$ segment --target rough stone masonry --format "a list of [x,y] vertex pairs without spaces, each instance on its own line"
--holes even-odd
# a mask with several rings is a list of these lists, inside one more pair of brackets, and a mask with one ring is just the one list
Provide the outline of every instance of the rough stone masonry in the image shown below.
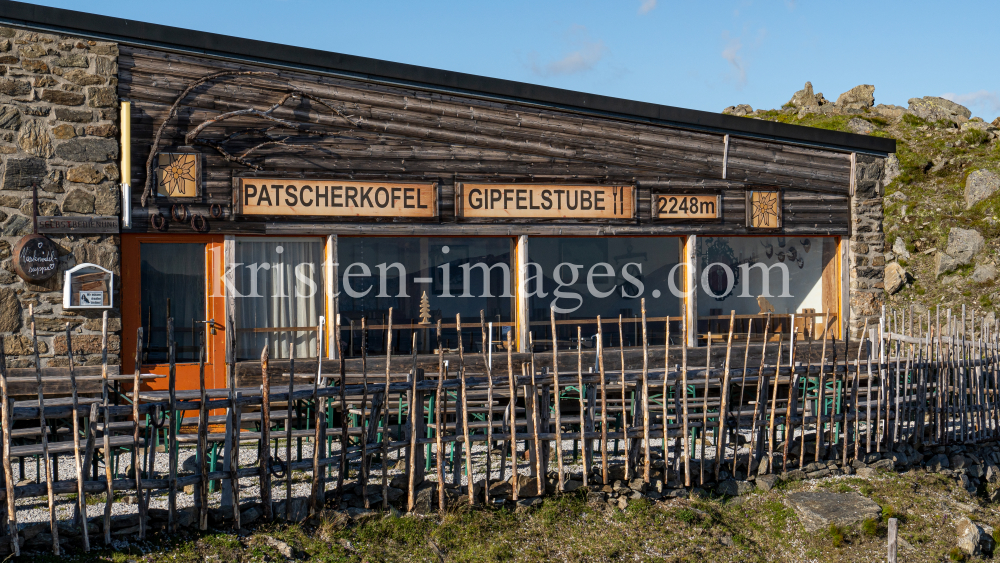
[[[4,334],[9,367],[30,367],[34,365],[27,308],[34,304],[42,366],[66,366],[65,323],[69,323],[74,331],[73,345],[80,364],[100,363],[101,311],[64,311],[62,307],[62,272],[82,262],[96,263],[120,276],[120,237],[116,235],[73,236],[49,235],[61,253],[58,273],[40,286],[25,282],[14,274],[11,249],[23,235],[32,233],[32,185],[38,184],[38,215],[117,215],[119,211],[117,44],[0,27],[0,246],[0,334]],[[119,362],[121,322],[117,309],[109,312],[109,363]]]

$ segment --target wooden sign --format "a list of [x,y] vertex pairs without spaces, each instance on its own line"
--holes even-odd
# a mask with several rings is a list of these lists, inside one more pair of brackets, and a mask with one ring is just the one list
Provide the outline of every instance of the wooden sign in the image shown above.
[[119,230],[119,218],[115,216],[38,216],[37,221],[38,233],[67,234],[117,234]]
[[201,173],[200,168],[201,155],[197,153],[159,153],[157,157],[157,164],[155,171],[157,190],[156,195],[160,197],[177,198],[196,198],[200,196]]
[[235,191],[236,203],[239,215],[366,217],[397,217],[432,218],[438,216],[437,185],[433,183],[420,184],[416,183],[370,182],[330,180],[303,180],[252,178],[242,178]]
[[40,282],[51,278],[57,271],[59,262],[57,248],[48,238],[37,234],[32,234],[24,237],[18,241],[13,250],[15,272],[23,279],[30,282]]
[[631,219],[635,217],[634,186],[503,184],[478,184],[464,183],[458,185],[456,191],[456,215],[466,218],[542,218],[565,219]]
[[774,190],[748,190],[747,195],[747,227],[752,229],[769,230],[779,229],[782,223],[781,204],[781,192]]
[[652,215],[653,219],[684,220],[694,220],[717,219],[721,216],[721,197],[718,193],[712,194],[705,193],[699,194],[689,194],[653,194],[652,209]]
[[85,263],[80,264],[65,272],[63,291],[63,309],[109,308],[113,306],[114,276],[112,272],[96,264]]

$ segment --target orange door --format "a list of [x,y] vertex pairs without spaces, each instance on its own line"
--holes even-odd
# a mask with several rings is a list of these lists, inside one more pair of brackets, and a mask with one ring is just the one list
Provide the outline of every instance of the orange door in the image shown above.
[[[122,345],[122,364],[127,374],[135,369],[137,328],[142,327],[143,335],[140,350],[142,373],[168,374],[167,319],[173,318],[176,347],[176,389],[181,390],[199,390],[199,345],[203,336],[206,344],[206,388],[226,388],[225,343],[225,287],[222,281],[223,237],[210,235],[126,235],[122,236],[122,258],[121,295],[123,328]],[[145,382],[142,389],[155,390],[168,390],[168,381],[165,377]]]

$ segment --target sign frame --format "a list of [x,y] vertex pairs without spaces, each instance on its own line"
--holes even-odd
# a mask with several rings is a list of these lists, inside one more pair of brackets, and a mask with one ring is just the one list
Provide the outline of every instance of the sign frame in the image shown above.
[[[772,186],[747,186],[745,195],[746,199],[746,228],[751,231],[756,232],[779,232],[783,227],[783,189]],[[775,198],[773,206],[776,224],[773,226],[754,226],[753,194],[759,192],[773,194]]]
[[38,233],[43,234],[116,234],[120,233],[119,216],[37,216],[37,223]]
[[[260,218],[286,217],[291,218],[321,218],[339,220],[365,218],[384,218],[422,220],[438,220],[440,215],[440,182],[369,181],[348,180],[241,176],[233,178],[233,217]],[[353,188],[358,191],[352,194],[344,193],[336,195],[336,199],[352,199],[354,203],[368,201],[373,205],[372,209],[388,209],[383,213],[301,213],[289,212],[267,213],[249,213],[245,205],[247,184],[251,185],[255,183],[264,184],[271,186],[280,185],[284,188],[292,186],[298,188],[320,184],[327,188]],[[420,213],[400,214],[396,203],[408,201],[417,198],[415,205],[420,205],[419,209],[428,209]],[[422,190],[415,195],[398,194],[392,190],[397,188]],[[387,207],[383,208],[377,205],[382,189],[386,189]],[[434,199],[422,206],[419,193],[429,193]],[[360,207],[340,207],[340,209],[360,209]],[[329,198],[334,200],[334,195],[327,191]],[[360,188],[370,188],[365,192],[361,192]],[[328,205],[325,209],[339,209]]]
[[[596,220],[630,222],[638,220],[638,188],[633,184],[564,184],[455,182],[455,216],[460,219],[481,220],[520,220],[561,221]],[[569,190],[579,191],[577,202],[581,202],[586,189],[589,195],[588,204],[594,206],[600,201],[606,206],[609,198],[598,199],[593,190],[608,190],[615,207],[610,213],[598,213],[605,210],[590,209],[572,214],[568,208],[564,213],[544,213],[555,207],[561,207],[563,192],[569,197]],[[468,208],[466,194],[478,189],[494,191],[489,195],[483,194],[495,207],[503,204],[505,208],[484,210]],[[517,207],[513,210],[508,209],[511,202]],[[548,203],[549,209],[543,208]]]
[[[663,191],[650,191],[650,219],[659,222],[682,223],[712,223],[723,222],[723,195],[722,190],[703,190]],[[715,214],[708,216],[673,216],[661,214],[659,210],[659,198],[671,198],[669,197],[686,198],[694,197],[714,200]],[[702,202],[698,200],[699,210]]]

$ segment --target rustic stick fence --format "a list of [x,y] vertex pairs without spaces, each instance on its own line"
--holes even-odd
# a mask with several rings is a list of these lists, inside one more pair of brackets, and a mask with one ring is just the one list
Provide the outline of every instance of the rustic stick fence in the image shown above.
[[[885,313],[852,342],[827,334],[787,332],[774,342],[770,315],[750,319],[765,326],[758,363],[751,353],[749,326],[742,363],[734,343],[735,314],[730,315],[723,359],[712,355],[712,334],[708,334],[705,364],[695,366],[685,345],[672,344],[667,320],[662,365],[653,366],[643,301],[641,325],[641,368],[626,369],[625,348],[606,350],[601,319],[597,318],[596,368],[585,368],[580,328],[574,353],[551,343],[551,366],[541,367],[534,351],[516,365],[508,330],[505,354],[488,360],[483,348],[483,373],[470,373],[460,337],[456,367],[445,360],[438,320],[437,374],[432,377],[419,367],[415,344],[410,358],[393,358],[391,341],[386,349],[384,374],[369,374],[363,320],[361,373],[348,374],[342,353],[335,373],[326,373],[318,360],[315,373],[297,373],[293,345],[284,387],[274,383],[267,347],[261,355],[261,386],[237,388],[235,362],[228,362],[228,387],[220,390],[205,388],[205,345],[200,352],[200,388],[196,391],[177,390],[173,320],[168,320],[169,369],[166,392],[142,391],[140,369],[135,370],[127,405],[112,404],[107,355],[107,316],[102,333],[102,394],[98,400],[78,396],[72,333],[67,325],[66,343],[71,391],[69,399],[44,398],[33,311],[30,316],[38,391],[37,401],[14,402],[8,392],[7,369],[0,335],[0,380],[6,537],[14,554],[20,552],[17,498],[47,497],[53,552],[61,551],[55,497],[75,493],[81,548],[88,550],[87,494],[106,494],[101,529],[105,545],[112,541],[112,504],[125,492],[137,499],[139,539],[149,532],[151,495],[168,495],[166,529],[173,533],[180,524],[178,496],[193,485],[193,523],[207,530],[211,488],[221,482],[220,507],[239,529],[242,506],[259,500],[242,498],[240,480],[256,481],[263,519],[292,518],[293,471],[310,481],[307,512],[314,514],[343,501],[347,481],[359,483],[364,507],[389,507],[391,491],[405,488],[405,508],[414,509],[429,471],[440,485],[465,486],[465,503],[501,503],[507,499],[491,497],[491,485],[510,480],[510,499],[567,490],[571,472],[586,486],[609,484],[613,466],[623,466],[624,478],[650,482],[654,463],[671,486],[703,486],[731,476],[783,471],[818,460],[849,460],[872,453],[933,444],[995,440],[1000,430],[1000,374],[996,359],[1000,338],[997,326],[947,312],[917,317],[911,310]],[[12,461],[39,458],[38,483],[16,484]],[[70,420],[72,442],[49,442],[52,419]],[[72,455],[75,478],[59,479],[57,456]],[[239,453],[246,442],[257,449],[257,464],[242,468]],[[197,457],[194,472],[180,470],[181,444]],[[275,487],[285,492],[284,512],[272,514],[271,494]],[[115,452],[128,452],[131,468],[122,479]],[[560,356],[575,356],[575,373],[560,372]],[[210,467],[216,443],[223,446],[223,468]],[[39,443],[11,445],[29,427]],[[167,474],[157,474],[158,456],[167,456]],[[446,506],[445,486],[437,486],[437,506]],[[136,365],[141,365],[142,327],[137,338]],[[301,453],[302,440],[312,444],[311,455]],[[620,370],[607,368],[617,354]],[[393,338],[391,309],[386,334]],[[461,335],[462,318],[456,318],[454,329]],[[103,455],[104,476],[95,470]]]

